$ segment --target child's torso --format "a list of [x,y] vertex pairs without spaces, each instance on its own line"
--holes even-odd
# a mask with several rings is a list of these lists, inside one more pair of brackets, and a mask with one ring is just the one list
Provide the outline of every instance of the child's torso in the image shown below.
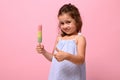
[[[51,69],[50,73],[49,80],[86,80],[81,78],[85,77],[85,63],[81,65],[77,65],[67,60],[65,60],[61,62],[58,62],[53,56]],[[78,54],[77,53],[77,50],[76,39],[65,40],[61,39],[58,41],[58,44],[56,46],[58,49],[71,54],[74,55]],[[56,51],[55,50],[54,54],[58,53]]]

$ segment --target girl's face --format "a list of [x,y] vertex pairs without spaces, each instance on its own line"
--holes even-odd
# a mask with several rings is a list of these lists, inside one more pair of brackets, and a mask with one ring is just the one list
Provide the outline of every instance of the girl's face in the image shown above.
[[68,35],[72,35],[77,33],[76,27],[75,23],[76,24],[75,20],[68,14],[66,13],[63,14],[58,17],[58,18],[60,26],[60,29],[65,33]]

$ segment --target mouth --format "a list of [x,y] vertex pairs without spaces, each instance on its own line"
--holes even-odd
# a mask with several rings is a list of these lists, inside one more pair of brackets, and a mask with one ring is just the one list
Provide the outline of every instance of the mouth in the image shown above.
[[66,32],[69,32],[71,30],[67,28],[63,30]]
[[69,32],[69,30],[64,30],[65,32]]

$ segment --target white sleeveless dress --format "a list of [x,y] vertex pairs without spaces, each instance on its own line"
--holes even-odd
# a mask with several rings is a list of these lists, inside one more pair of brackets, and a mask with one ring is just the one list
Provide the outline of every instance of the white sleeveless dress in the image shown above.
[[[83,64],[79,65],[73,63],[67,60],[61,61],[63,62],[59,62],[56,60],[57,59],[53,57],[51,66],[50,73],[48,79],[49,80],[86,80],[86,74],[85,61]],[[61,40],[63,39],[59,40],[58,44],[55,46],[60,50],[61,50],[65,52],[67,52],[71,54],[76,55],[77,53],[77,48],[76,44],[75,39],[71,40]],[[80,36],[81,34],[79,33],[78,35]],[[55,50],[54,55],[56,52]]]

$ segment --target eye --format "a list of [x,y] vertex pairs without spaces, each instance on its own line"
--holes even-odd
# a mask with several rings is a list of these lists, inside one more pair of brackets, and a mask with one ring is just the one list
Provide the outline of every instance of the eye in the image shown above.
[[66,21],[66,25],[67,24],[71,23],[71,21]]
[[60,25],[64,25],[64,22],[60,22]]

